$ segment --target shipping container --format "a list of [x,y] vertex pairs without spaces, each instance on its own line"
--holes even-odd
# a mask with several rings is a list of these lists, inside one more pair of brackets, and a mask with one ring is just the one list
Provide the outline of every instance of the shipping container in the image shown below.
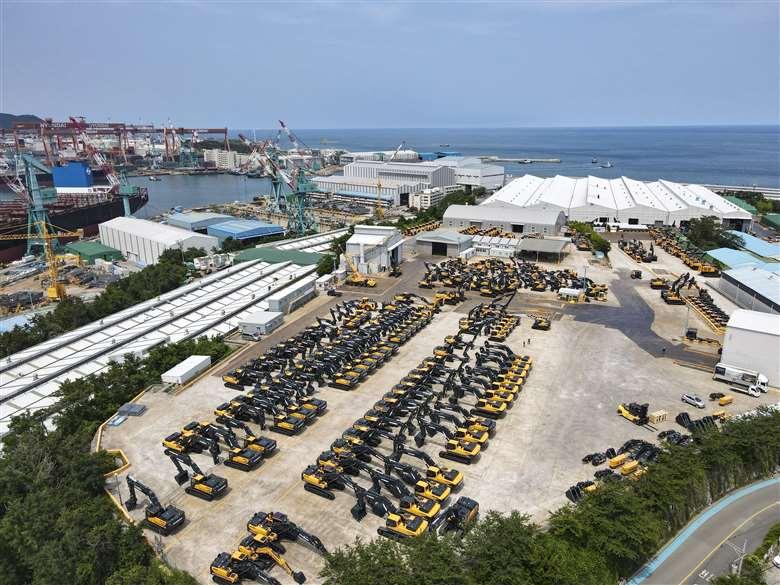
[[161,381],[173,384],[183,384],[191,380],[210,366],[211,362],[210,356],[204,356],[194,355],[189,357],[161,375]]

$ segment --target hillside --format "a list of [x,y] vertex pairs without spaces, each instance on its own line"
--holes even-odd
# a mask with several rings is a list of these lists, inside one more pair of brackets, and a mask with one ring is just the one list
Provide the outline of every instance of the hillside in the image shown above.
[[18,122],[31,123],[29,122],[38,123],[43,121],[42,119],[34,115],[29,114],[17,115],[4,113],[0,113],[0,129],[11,129],[13,124]]

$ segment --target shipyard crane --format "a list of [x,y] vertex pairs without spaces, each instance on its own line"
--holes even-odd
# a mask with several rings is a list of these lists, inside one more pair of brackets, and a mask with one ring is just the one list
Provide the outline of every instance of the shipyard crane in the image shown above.
[[58,282],[58,278],[59,274],[57,260],[53,248],[52,241],[59,238],[70,237],[81,238],[84,234],[83,228],[75,231],[69,231],[61,230],[55,233],[49,233],[46,221],[39,221],[37,227],[37,233],[33,234],[29,233],[25,234],[0,234],[0,240],[41,240],[43,244],[50,282],[47,291],[47,297],[49,300],[58,301],[64,298],[66,294],[64,285]]
[[311,149],[301,140],[297,136],[282,120],[278,120],[282,130],[286,135],[288,139],[293,146],[297,152],[302,154],[307,152],[311,153]]
[[393,161],[401,150],[406,146],[406,142],[402,141],[388,160],[384,162],[382,166],[377,168],[377,197],[375,207],[375,215],[381,221],[384,217],[384,209],[382,205],[381,192],[382,185],[381,180],[381,171],[383,167]]

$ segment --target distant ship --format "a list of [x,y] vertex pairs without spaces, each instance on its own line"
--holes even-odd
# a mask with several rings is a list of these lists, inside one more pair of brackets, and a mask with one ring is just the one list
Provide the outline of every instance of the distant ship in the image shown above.
[[[123,197],[106,194],[106,185],[93,186],[92,180],[93,174],[88,165],[78,162],[71,162],[67,166],[79,167],[70,170],[57,187],[63,188],[54,200],[45,202],[51,223],[58,228],[69,231],[83,229],[86,237],[98,234],[98,224],[124,215]],[[11,192],[3,188],[0,192],[0,233],[25,233],[28,219],[26,206],[19,204]],[[27,242],[23,240],[0,239],[0,261],[7,262],[21,258],[26,253]],[[127,197],[131,214],[136,212],[148,203],[148,190],[144,187],[133,187],[131,192]],[[38,179],[51,183],[53,174],[41,174]]]
[[591,162],[593,163],[591,164],[598,164],[598,159],[594,157]]
[[600,167],[603,168],[611,168],[614,166],[612,162],[610,161],[608,161],[605,163],[600,164]]
[[449,144],[440,144],[439,147],[446,148],[448,148],[452,146]]

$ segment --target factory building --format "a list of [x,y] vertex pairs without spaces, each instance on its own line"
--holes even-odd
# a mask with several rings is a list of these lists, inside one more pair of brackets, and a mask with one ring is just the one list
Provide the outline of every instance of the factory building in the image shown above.
[[689,220],[706,216],[715,216],[731,229],[744,230],[751,224],[752,217],[749,213],[701,185],[685,185],[664,180],[644,182],[623,177],[615,179],[605,179],[591,176],[580,178],[560,176],[545,178],[525,175],[510,182],[486,200],[486,204],[498,202],[524,208],[539,207],[556,208],[564,213],[569,220],[592,222],[614,222],[632,225],[668,225],[685,226]]
[[742,240],[741,248],[754,255],[764,260],[771,261],[780,261],[780,244],[768,242],[762,239],[749,234],[737,231],[731,231],[730,233],[738,237]]
[[451,205],[445,210],[441,226],[446,229],[457,230],[474,226],[481,229],[498,228],[506,232],[517,234],[540,234],[548,236],[559,235],[566,221],[564,213],[556,207],[543,207],[525,208],[496,202],[477,206],[467,205]]
[[439,187],[424,189],[420,192],[410,195],[409,202],[409,207],[423,210],[439,203],[450,193],[459,189],[458,185],[454,185],[449,187]]
[[780,315],[772,315],[760,312],[741,309],[737,309],[730,316],[724,336],[723,349],[720,361],[726,364],[752,371],[756,371],[766,376],[770,386],[780,386]]
[[[365,161],[358,161],[344,166],[344,176],[350,178],[357,178],[386,181],[397,181],[409,184],[423,183],[427,187],[443,187],[455,184],[455,173],[452,167],[430,163],[422,164],[416,163]],[[405,205],[409,203],[401,203]]]
[[230,219],[232,220],[214,224],[207,226],[207,232],[209,236],[213,236],[219,240],[220,245],[229,237],[235,240],[243,242],[251,242],[267,236],[283,234],[285,230],[281,226],[256,220],[240,219]]
[[742,308],[769,313],[780,313],[780,272],[772,272],[756,265],[746,265],[723,272],[719,281],[719,291]]
[[218,247],[219,243],[216,237],[199,234],[178,228],[132,217],[118,217],[106,222],[99,224],[99,236],[102,244],[119,250],[128,260],[144,265],[155,264],[163,252],[168,249],[185,250],[191,248],[203,248],[207,253]]
[[415,162],[420,159],[420,155],[415,150],[404,149],[397,152],[393,151],[377,151],[355,152],[345,152],[340,154],[338,162],[342,165],[346,165],[356,161],[385,161],[395,156],[394,160]]
[[249,155],[220,149],[209,149],[203,151],[204,163],[208,166],[212,166],[221,169],[232,170],[249,163],[250,159]]
[[107,246],[97,241],[75,241],[68,243],[65,247],[65,251],[77,255],[83,263],[90,264],[94,264],[96,260],[101,259],[109,262],[123,259],[122,253],[118,250]]
[[383,226],[356,225],[352,236],[346,242],[346,254],[355,265],[360,272],[368,274],[380,272],[388,269],[392,266],[400,264],[403,260],[403,247],[404,239],[401,233],[393,227]]
[[760,258],[743,250],[736,250],[729,248],[717,248],[706,252],[704,258],[711,262],[715,261],[727,269],[736,268],[742,266],[757,266],[771,272],[780,273],[780,262],[775,261],[765,262],[763,258]]
[[421,234],[416,237],[416,247],[419,254],[434,256],[441,256],[456,257],[466,252],[473,247],[473,238],[467,235],[444,229],[441,229]]
[[199,233],[207,233],[207,228],[211,225],[235,219],[228,215],[210,212],[184,212],[182,213],[175,213],[170,215],[167,220],[167,224],[171,226]]
[[[372,179],[336,175],[325,177],[314,177],[312,181],[320,192],[332,194],[350,200],[355,200],[373,204],[377,198],[378,182],[376,178]],[[379,190],[381,199],[386,205],[395,206],[401,205],[403,201],[409,201],[410,195],[426,188],[426,184],[413,182],[382,179]]]
[[481,187],[491,191],[499,189],[504,185],[505,177],[504,167],[498,165],[486,164],[478,157],[447,156],[442,158],[422,162],[421,165],[447,166],[454,169],[454,180],[456,185],[466,187]]

